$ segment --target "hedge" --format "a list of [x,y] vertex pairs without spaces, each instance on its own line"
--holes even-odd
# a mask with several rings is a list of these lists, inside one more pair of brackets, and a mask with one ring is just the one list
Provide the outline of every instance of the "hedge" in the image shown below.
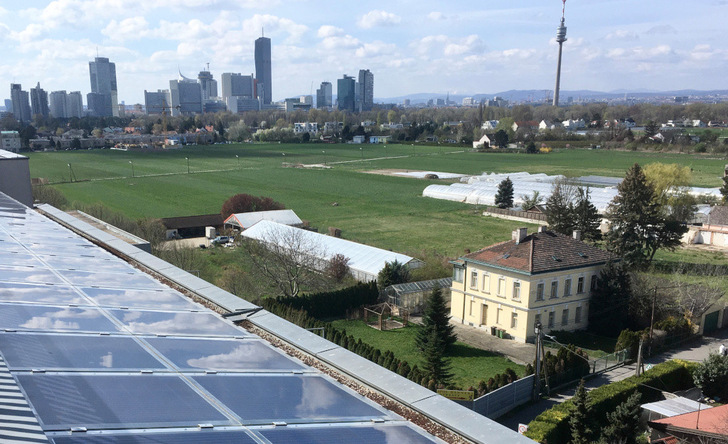
[[336,291],[316,293],[293,297],[281,297],[277,298],[278,302],[293,308],[306,311],[309,315],[319,319],[323,318],[340,317],[345,316],[348,310],[360,307],[364,305],[371,305],[376,303],[379,295],[376,282],[373,281],[368,283],[359,283],[353,286]]
[[[588,396],[592,406],[592,417],[595,421],[594,429],[598,430],[607,426],[607,413],[615,410],[617,406],[627,400],[636,390],[642,394],[642,402],[647,403],[662,399],[660,390],[670,392],[687,389],[693,387],[692,372],[697,366],[697,364],[679,360],[672,360],[655,366],[638,377],[633,376],[621,381],[599,387],[588,392]],[[528,426],[526,436],[540,443],[556,443],[569,442],[570,437],[569,419],[574,401],[569,400],[539,414]]]

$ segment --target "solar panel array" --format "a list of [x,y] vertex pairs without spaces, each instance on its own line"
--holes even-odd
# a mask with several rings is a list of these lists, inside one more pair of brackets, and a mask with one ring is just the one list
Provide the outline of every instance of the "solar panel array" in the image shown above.
[[[117,443],[426,443],[441,442],[414,425],[269,344],[60,225],[0,194],[0,352],[14,383],[18,384],[47,439],[56,444]],[[38,443],[36,435],[26,434],[19,438]],[[0,410],[6,407],[0,397]]]

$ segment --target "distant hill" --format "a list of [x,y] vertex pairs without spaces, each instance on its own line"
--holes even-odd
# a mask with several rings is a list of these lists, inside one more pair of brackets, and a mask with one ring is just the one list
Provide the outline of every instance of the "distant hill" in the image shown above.
[[[703,91],[690,89],[666,91],[656,91],[643,89],[635,90],[618,90],[607,92],[588,90],[562,90],[560,95],[563,103],[568,97],[572,97],[576,100],[580,99],[601,100],[613,100],[627,97],[638,98],[684,96],[700,97],[721,96],[728,96],[728,90],[717,90]],[[484,99],[491,99],[496,96],[501,97],[512,102],[530,102],[541,103],[545,101],[547,97],[553,97],[553,90],[508,90],[489,94],[481,93],[467,95],[463,94],[449,94],[450,101],[460,104],[465,97],[472,97],[477,101]],[[409,99],[412,105],[423,104],[429,100],[446,99],[448,95],[441,93],[418,93],[401,96],[386,98],[375,98],[375,103],[390,103],[401,104],[405,99]]]

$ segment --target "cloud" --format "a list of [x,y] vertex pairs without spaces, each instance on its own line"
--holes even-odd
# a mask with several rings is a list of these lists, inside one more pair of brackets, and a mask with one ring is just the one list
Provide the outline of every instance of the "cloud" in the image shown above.
[[320,39],[321,38],[331,37],[345,35],[344,29],[329,25],[324,25],[319,28],[317,35]]
[[113,40],[118,41],[138,40],[147,36],[149,32],[149,24],[145,18],[139,16],[125,19],[120,22],[113,20],[100,32]]
[[399,24],[402,18],[394,14],[381,10],[373,10],[363,15],[358,21],[357,24],[360,28],[367,29],[379,26],[391,26]]
[[457,39],[444,35],[430,35],[412,43],[410,46],[417,53],[423,56],[430,56],[436,58],[442,56],[451,57],[475,54],[484,52],[486,45],[479,36],[474,34],[461,39]]
[[607,34],[606,39],[609,40],[621,40],[632,41],[639,40],[639,35],[631,31],[620,29]]
[[444,14],[438,11],[434,11],[429,13],[427,17],[431,20],[436,21],[447,20],[449,17]]

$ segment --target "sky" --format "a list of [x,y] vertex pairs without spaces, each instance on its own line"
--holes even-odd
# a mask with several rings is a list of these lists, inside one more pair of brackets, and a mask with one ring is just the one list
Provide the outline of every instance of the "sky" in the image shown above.
[[[374,75],[375,98],[388,98],[417,93],[488,94],[515,89],[553,90],[558,49],[554,36],[561,17],[562,0],[453,0],[449,2],[428,0],[369,1],[301,0],[4,0],[0,2],[0,82],[7,90],[0,97],[9,98],[10,83],[21,83],[25,91],[39,83],[44,90],[90,91],[88,63],[98,54],[116,63],[119,99],[129,104],[143,103],[144,90],[166,89],[179,72],[192,78],[208,64],[218,83],[222,72],[254,73],[254,40],[263,33],[272,39],[273,100],[313,93],[323,80],[334,83],[345,74],[357,76],[359,69],[370,69]],[[728,89],[728,41],[725,37],[728,0],[566,0],[567,41],[564,46],[561,90],[621,91],[626,90]]]

